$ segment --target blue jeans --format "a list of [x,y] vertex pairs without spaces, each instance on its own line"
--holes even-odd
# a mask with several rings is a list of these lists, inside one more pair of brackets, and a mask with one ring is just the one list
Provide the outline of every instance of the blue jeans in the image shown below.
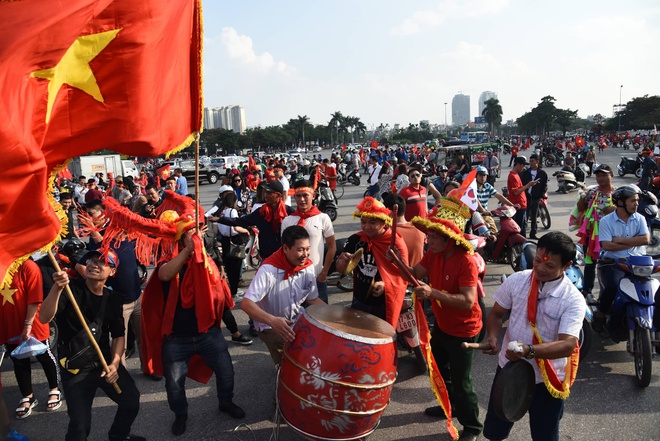
[[327,305],[328,303],[328,287],[327,282],[318,282],[317,280],[316,285],[317,283],[317,289],[319,294],[319,298],[325,302]]
[[373,184],[375,185],[370,185],[367,190],[367,196],[369,196],[376,197],[379,191],[379,185],[377,184]]
[[600,285],[598,310],[606,314],[609,313],[610,308],[616,296],[620,280],[624,277],[625,273],[621,270],[613,263],[608,263],[601,260],[598,265],[598,276]]
[[518,209],[515,214],[513,218],[513,219],[516,223],[520,227],[522,236],[526,237],[526,224],[527,222],[526,209]]
[[[535,441],[555,441],[559,440],[559,427],[560,421],[563,416],[564,404],[564,400],[552,397],[548,391],[544,383],[536,383],[535,388],[534,397],[528,411],[529,415],[529,422],[531,434],[531,439]],[[486,439],[497,440],[502,440],[507,439],[514,424],[501,419],[495,414],[491,387],[491,393],[486,418],[484,424],[483,434]],[[502,368],[497,367],[495,379]]]
[[195,354],[199,355],[215,374],[218,400],[221,405],[232,403],[234,383],[234,371],[226,340],[223,337],[220,329],[214,326],[208,332],[194,337],[179,337],[170,335],[164,338],[162,349],[162,358],[168,403],[171,410],[177,415],[185,414],[188,410],[188,404],[185,393],[185,381],[190,358]]

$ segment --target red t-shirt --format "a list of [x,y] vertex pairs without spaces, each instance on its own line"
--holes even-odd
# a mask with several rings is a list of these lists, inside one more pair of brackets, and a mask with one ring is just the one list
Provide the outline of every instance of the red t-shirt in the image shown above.
[[411,186],[402,188],[398,194],[403,197],[406,203],[405,218],[408,222],[415,216],[425,217],[427,213],[427,193],[426,188],[420,185],[418,190],[416,189]]
[[511,148],[511,155],[515,157],[516,156],[517,156],[519,151],[519,147],[518,146],[514,146],[512,147]]
[[267,183],[268,182],[276,180],[275,174],[273,169],[266,169],[264,173]]
[[[27,308],[27,304],[39,304],[39,309],[43,299],[42,274],[37,264],[31,260],[27,260],[19,269],[13,279],[10,289],[17,289],[10,297],[0,296],[0,345],[13,337],[20,336],[23,331],[26,318]],[[37,309],[37,313],[33,321],[31,333],[38,341],[44,341],[48,339],[50,335],[49,325],[41,323],[38,319],[39,313]]]
[[[454,251],[450,258],[445,259],[443,254],[427,251],[419,264],[428,271],[429,283],[432,288],[455,294],[459,292],[459,287],[477,286],[478,278],[478,268],[474,259],[462,248],[452,244]],[[478,334],[482,327],[482,317],[480,308],[475,293],[475,301],[470,310],[458,309],[444,304],[440,306],[436,300],[432,301],[432,308],[436,319],[436,323],[443,332],[456,337],[472,337]]]
[[507,181],[508,199],[514,204],[520,204],[520,209],[525,209],[527,206],[526,192],[524,191],[519,194],[515,194],[514,190],[522,188],[523,186],[519,175],[513,171],[510,171]]
[[[337,184],[337,171],[334,167],[330,166],[326,166],[324,170],[324,173],[329,184],[331,190],[336,190]],[[330,179],[330,178],[334,178],[335,179]]]

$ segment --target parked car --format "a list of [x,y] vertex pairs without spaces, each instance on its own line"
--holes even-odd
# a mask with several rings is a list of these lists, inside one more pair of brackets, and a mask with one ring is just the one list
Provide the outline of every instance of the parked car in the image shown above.
[[[200,161],[200,183],[205,180],[212,184],[217,183],[222,175],[225,174],[224,169],[214,165],[209,162],[203,163],[205,162]],[[194,180],[195,176],[195,160],[176,160],[174,161],[167,161],[162,164],[170,164],[171,171],[173,172],[175,168],[181,168],[185,177],[189,180]]]

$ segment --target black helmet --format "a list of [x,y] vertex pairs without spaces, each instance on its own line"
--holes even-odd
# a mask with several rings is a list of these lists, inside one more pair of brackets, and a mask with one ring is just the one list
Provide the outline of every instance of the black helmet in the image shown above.
[[73,238],[68,240],[60,249],[60,252],[69,258],[71,261],[76,262],[81,259],[86,252],[86,246],[84,242],[77,238]]
[[444,165],[440,165],[437,170],[440,171],[448,171],[448,168]]
[[612,201],[616,206],[619,201],[625,202],[628,198],[637,194],[641,194],[641,191],[637,185],[632,184],[628,185],[625,185],[614,190],[611,195]]

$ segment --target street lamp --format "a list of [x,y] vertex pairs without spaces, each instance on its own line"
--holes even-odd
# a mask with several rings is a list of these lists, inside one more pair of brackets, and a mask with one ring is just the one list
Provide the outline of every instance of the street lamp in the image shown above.
[[445,129],[447,129],[447,102],[445,102],[444,105],[445,121]]
[[621,97],[623,84],[620,87],[620,96],[619,105],[618,124],[618,130],[620,133],[621,129],[621,115],[622,101]]

